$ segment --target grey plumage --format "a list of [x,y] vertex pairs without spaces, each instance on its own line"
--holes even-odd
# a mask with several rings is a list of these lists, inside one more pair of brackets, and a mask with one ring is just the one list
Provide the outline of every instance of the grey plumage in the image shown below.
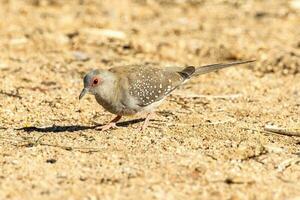
[[200,67],[196,68],[196,71],[194,75],[199,75],[208,73],[225,68],[237,65],[245,64],[250,63],[256,61],[254,60],[248,60],[250,61],[235,62],[222,64],[222,63],[217,64],[213,64],[207,65]]
[[231,66],[249,63],[254,61],[245,61],[243,62],[236,62],[224,64],[215,64],[198,67],[190,66],[183,68],[173,67],[161,68],[150,65],[132,65],[112,68],[108,70],[94,70],[88,73],[84,78],[84,88],[80,95],[80,99],[88,92],[93,93],[98,103],[102,105],[106,110],[119,116],[135,114],[142,111],[151,112],[152,109],[159,105],[162,100],[175,89],[187,81],[191,77],[207,73]]

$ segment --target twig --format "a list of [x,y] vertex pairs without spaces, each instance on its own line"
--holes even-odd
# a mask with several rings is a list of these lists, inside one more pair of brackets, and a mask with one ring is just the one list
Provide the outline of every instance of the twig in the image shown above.
[[234,119],[228,119],[226,120],[220,121],[210,122],[202,124],[203,125],[216,125],[228,123],[233,123],[237,121]]
[[232,178],[228,178],[230,177],[226,178],[223,180],[219,180],[209,181],[213,183],[221,182],[225,183],[229,185],[236,184],[252,184],[256,182],[252,180],[243,181],[235,180]]
[[19,94],[18,89],[17,91],[14,95],[14,93],[9,93],[1,90],[0,93],[1,94],[11,97],[18,98],[18,99],[22,99],[22,98]]
[[200,127],[210,125],[219,125],[229,123],[233,123],[237,121],[235,119],[231,120],[233,119],[227,119],[229,120],[219,121],[204,123],[200,123],[196,124],[190,123],[174,123],[170,122],[166,123],[165,122],[166,126],[174,126],[187,127],[189,126],[192,127],[190,126],[195,127]]
[[45,134],[43,134],[37,138],[34,142],[36,144],[40,143],[39,142],[42,138],[43,137],[47,135]]
[[246,127],[240,127],[241,129],[253,131],[258,132],[270,134],[270,133],[281,134],[279,135],[293,136],[300,137],[300,132],[288,131],[290,130],[279,128],[274,128],[272,125],[272,128],[267,127],[266,129],[266,126],[265,126],[263,130],[250,128]]
[[170,95],[177,96],[181,96],[187,98],[199,98],[216,99],[234,99],[238,98],[242,96],[242,94],[238,94],[222,95],[202,95],[191,93],[174,93]]
[[96,36],[100,36],[110,38],[121,39],[125,39],[127,37],[125,33],[122,31],[115,30],[109,29],[104,29],[90,28],[86,28],[81,31],[84,33],[91,34]]
[[278,172],[282,172],[289,167],[296,164],[300,163],[300,158],[291,158],[289,159],[288,159],[282,162],[277,166],[277,170]]
[[274,133],[282,135],[291,136],[295,136],[300,137],[300,132],[297,132],[293,130],[289,130],[287,129],[281,128],[271,125],[265,125],[264,130],[268,132]]

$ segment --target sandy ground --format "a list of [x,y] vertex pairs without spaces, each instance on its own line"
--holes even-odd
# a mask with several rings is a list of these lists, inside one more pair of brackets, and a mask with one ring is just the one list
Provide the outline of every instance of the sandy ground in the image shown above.
[[[64,1],[54,0],[0,0],[0,199],[300,199],[300,138],[263,132],[263,126],[271,124],[295,131],[300,130],[300,0],[263,0],[259,1],[249,0],[240,1],[236,0],[159,0],[108,0],[99,1],[93,0]],[[233,68],[195,78],[171,95],[157,111],[157,115],[148,129],[142,133],[137,129],[142,123],[130,121],[144,116],[125,117],[121,128],[104,132],[95,130],[95,124],[107,123],[114,115],[104,111],[90,95],[79,103],[78,96],[82,87],[82,77],[88,70],[137,63],[155,63],[161,66],[172,66],[198,65],[249,59],[258,59],[255,64]]]

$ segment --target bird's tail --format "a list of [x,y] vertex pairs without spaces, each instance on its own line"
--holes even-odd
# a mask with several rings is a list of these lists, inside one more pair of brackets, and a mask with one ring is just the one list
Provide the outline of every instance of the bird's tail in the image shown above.
[[209,73],[220,69],[225,68],[232,66],[244,64],[250,63],[256,61],[254,60],[248,60],[250,61],[245,61],[235,62],[223,64],[222,63],[216,64],[212,64],[199,67],[198,66],[193,74],[192,74],[193,76],[198,75]]

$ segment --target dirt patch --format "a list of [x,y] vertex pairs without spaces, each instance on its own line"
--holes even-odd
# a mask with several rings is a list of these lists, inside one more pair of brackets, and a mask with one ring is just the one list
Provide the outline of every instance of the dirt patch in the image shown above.
[[[300,28],[299,1],[207,1],[203,0],[195,1],[129,1],[125,0],[95,1],[80,0],[76,1],[40,0],[1,0],[0,5],[0,159],[0,199],[65,199],[69,197],[73,199],[141,199],[286,199],[299,197],[300,179],[299,155],[300,151],[300,138],[266,133],[261,131],[267,123],[299,131],[300,123]],[[174,93],[157,111],[157,116],[148,130],[142,134],[137,129],[141,124],[140,120],[122,124],[121,128],[107,132],[95,131],[95,124],[108,122],[113,116],[102,109],[91,96],[79,102],[78,96],[82,87],[82,77],[88,70],[137,63],[155,63],[161,66],[179,65],[198,65],[249,59],[257,59],[255,64],[233,68],[195,78]],[[144,116],[124,118],[124,121],[138,119]]]

